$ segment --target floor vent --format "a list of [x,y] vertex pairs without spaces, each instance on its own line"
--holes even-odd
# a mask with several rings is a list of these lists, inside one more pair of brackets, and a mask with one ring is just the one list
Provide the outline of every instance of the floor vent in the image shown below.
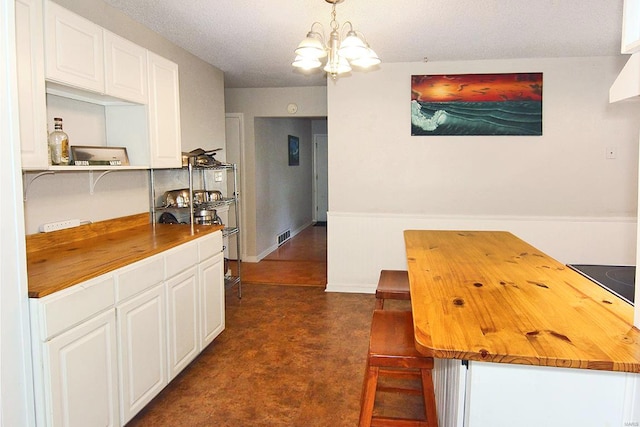
[[291,232],[290,230],[286,230],[278,235],[277,238],[277,242],[278,246],[280,246],[291,238]]

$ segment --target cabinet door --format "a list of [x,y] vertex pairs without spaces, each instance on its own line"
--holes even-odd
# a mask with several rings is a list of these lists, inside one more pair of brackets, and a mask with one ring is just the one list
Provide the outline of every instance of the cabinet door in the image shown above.
[[622,40],[621,47],[621,52],[624,54],[631,54],[640,51],[640,0],[625,0],[623,10]]
[[104,93],[104,49],[102,28],[48,0],[45,7],[45,36],[46,79],[57,82],[100,93]]
[[142,104],[147,104],[148,100],[147,92],[148,88],[147,77],[147,50],[141,47],[108,31],[104,30],[105,58],[105,89],[107,94],[113,96]]
[[151,52],[148,52],[149,86],[149,120],[150,160],[152,168],[178,168],[182,166],[181,155],[180,101],[179,94],[179,88],[178,65]]
[[199,266],[200,295],[201,307],[201,332],[200,351],[209,344],[224,330],[225,324],[225,306],[224,283],[224,272],[223,253],[219,254],[203,262]]
[[120,378],[120,397],[121,421],[123,425],[127,422],[161,391],[168,382],[166,371],[167,367],[166,330],[166,312],[164,287],[162,283],[127,301],[116,308],[118,331]]
[[46,120],[46,107],[44,77],[44,62],[42,2],[38,0],[16,0],[15,4],[16,24],[16,40],[18,99],[20,122],[20,136],[22,160],[22,169],[43,169],[49,167]]
[[167,314],[169,361],[169,381],[173,378],[193,360],[199,352],[198,299],[197,267],[192,268],[166,281],[167,293]]
[[118,426],[118,391],[115,315],[113,308],[52,339],[44,345],[47,363],[45,374],[50,380],[47,400],[49,404],[50,424],[54,426],[84,427],[89,426]]

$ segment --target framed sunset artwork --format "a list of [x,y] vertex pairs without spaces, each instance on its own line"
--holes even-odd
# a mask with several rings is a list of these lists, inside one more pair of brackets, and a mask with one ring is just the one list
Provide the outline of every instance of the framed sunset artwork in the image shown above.
[[411,75],[411,134],[416,136],[421,135],[542,135],[542,73],[510,73],[506,74],[458,74],[436,75]]

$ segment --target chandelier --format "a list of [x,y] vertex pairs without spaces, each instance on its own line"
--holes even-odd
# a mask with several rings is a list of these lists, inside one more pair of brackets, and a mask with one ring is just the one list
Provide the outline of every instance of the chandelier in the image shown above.
[[321,23],[314,22],[305,38],[298,46],[295,51],[296,56],[292,65],[304,71],[308,71],[320,68],[326,57],[326,63],[323,70],[329,74],[334,81],[340,75],[352,71],[352,66],[364,69],[377,65],[381,62],[377,55],[370,47],[363,34],[353,29],[351,22],[345,22],[340,32],[340,26],[336,19],[336,5],[345,0],[324,0],[332,5],[331,20],[330,25],[331,31],[327,40]]

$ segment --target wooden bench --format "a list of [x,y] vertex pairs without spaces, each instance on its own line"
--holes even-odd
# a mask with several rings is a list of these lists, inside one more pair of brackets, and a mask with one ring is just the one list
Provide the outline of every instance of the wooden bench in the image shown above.
[[381,270],[376,292],[376,309],[383,309],[384,305],[385,299],[406,300],[411,300],[410,296],[408,272],[404,270]]
[[[397,427],[404,426],[437,427],[438,425],[433,382],[432,378],[433,358],[423,356],[415,348],[412,313],[407,311],[381,310],[374,310],[372,319],[370,341],[362,393],[359,427],[382,426]],[[376,391],[387,391],[401,393],[418,394],[422,396],[425,410],[425,419],[410,419],[373,416]],[[399,378],[419,378],[421,387],[417,388],[383,387],[377,384],[380,376]]]

